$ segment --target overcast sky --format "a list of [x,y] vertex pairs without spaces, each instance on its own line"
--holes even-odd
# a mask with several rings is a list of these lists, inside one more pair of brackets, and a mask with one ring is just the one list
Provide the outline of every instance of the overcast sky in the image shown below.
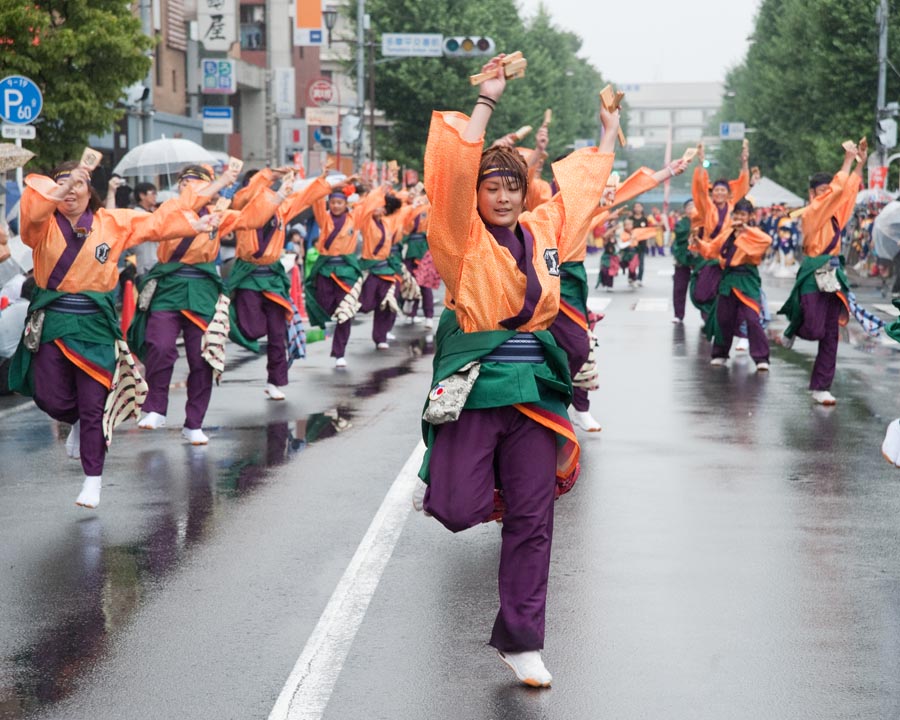
[[[739,63],[745,54],[755,15],[761,0],[688,0],[684,2],[669,0],[635,0],[620,3],[607,0],[544,0],[557,27],[576,32],[583,40],[581,55],[587,57],[606,79],[615,83],[658,82],[721,81],[730,67]],[[541,0],[518,0],[525,16],[533,15]]]

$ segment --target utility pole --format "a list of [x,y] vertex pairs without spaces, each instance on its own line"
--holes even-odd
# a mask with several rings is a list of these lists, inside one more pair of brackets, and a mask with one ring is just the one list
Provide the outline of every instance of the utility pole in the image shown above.
[[364,139],[365,84],[365,41],[366,37],[365,32],[365,0],[357,0],[357,38],[356,87],[359,121],[359,138],[355,150],[355,166],[358,171],[361,167],[364,155],[363,143]]
[[369,91],[370,113],[370,129],[369,133],[370,151],[369,155],[370,161],[375,161],[375,74],[374,53],[375,54],[374,42],[371,31],[369,37]]
[[[879,0],[879,6],[876,12],[876,21],[879,26],[878,71],[877,103],[876,110],[876,138],[878,138],[878,121],[884,117],[886,101],[886,79],[888,44],[888,0]],[[887,150],[879,139],[877,146],[877,167],[883,167],[886,163]]]

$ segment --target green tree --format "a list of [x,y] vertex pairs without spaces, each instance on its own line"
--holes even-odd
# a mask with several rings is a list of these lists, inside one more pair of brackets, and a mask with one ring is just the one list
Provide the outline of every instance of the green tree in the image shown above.
[[[744,122],[755,131],[750,134],[752,165],[759,165],[763,174],[803,195],[809,174],[820,170],[831,171],[838,167],[842,159],[841,141],[868,135],[871,142],[875,119],[877,76],[877,35],[874,16],[878,0],[860,0],[850,3],[840,0],[764,0],[761,4],[745,61],[730,71],[726,79],[726,94],[718,120]],[[725,142],[717,154],[724,175],[736,174],[741,143]],[[891,17],[891,50],[900,50],[900,17]],[[900,85],[896,76],[888,78],[888,99],[896,98]]]
[[[576,57],[582,43],[578,35],[556,29],[543,6],[527,23],[521,20],[514,0],[436,0],[426,3],[409,0],[368,0],[367,9],[372,19],[374,39],[378,42],[383,32],[410,32],[437,33],[447,36],[473,34],[493,37],[498,51],[523,51],[529,63],[525,79],[511,82],[490,124],[489,133],[492,139],[526,124],[538,127],[548,106],[554,111],[549,152],[552,159],[577,137],[596,137],[598,130],[598,93],[602,83],[599,73],[583,59]],[[477,95],[467,78],[480,70],[482,59],[431,58],[406,58],[376,64],[376,105],[385,112],[391,126],[378,134],[376,145],[379,156],[413,167],[421,166],[431,113],[434,109],[470,112]]]
[[27,1],[0,2],[0,44],[4,45],[0,59],[0,78],[15,74],[27,76],[37,83],[43,94],[44,104],[41,116],[34,124],[37,130],[37,139],[26,144],[38,155],[33,164],[47,169],[62,160],[79,157],[89,135],[107,133],[124,111],[118,104],[125,88],[146,76],[151,62],[146,53],[152,46],[153,40],[142,33],[140,21],[132,13],[128,4],[119,0],[31,0]]

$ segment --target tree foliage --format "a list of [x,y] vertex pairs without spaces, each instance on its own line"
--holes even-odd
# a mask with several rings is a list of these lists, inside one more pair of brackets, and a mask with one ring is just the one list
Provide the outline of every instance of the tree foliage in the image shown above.
[[[836,170],[842,159],[841,141],[868,136],[872,146],[877,88],[877,27],[874,19],[878,0],[762,0],[745,61],[730,71],[726,80],[726,93],[718,121],[742,121],[755,130],[750,135],[752,165],[759,165],[763,174],[803,195],[810,173]],[[739,143],[724,143],[717,156],[724,174],[735,174],[738,166]],[[890,24],[890,49],[900,50],[900,17],[893,15]],[[887,101],[898,98],[900,79],[889,73]]]
[[[527,77],[510,83],[490,123],[489,140],[526,125],[540,126],[546,107],[554,111],[549,150],[551,159],[560,154],[577,138],[598,138],[599,89],[603,86],[600,74],[584,59],[577,57],[582,42],[578,36],[554,26],[545,8],[541,7],[535,16],[526,20],[521,20],[514,0],[434,0],[426,3],[413,0],[367,0],[367,11],[371,17],[376,42],[380,42],[381,32],[439,33],[445,36],[474,34],[494,38],[498,52],[522,50],[528,60]],[[379,63],[376,67],[376,105],[385,112],[392,126],[378,135],[376,143],[379,155],[413,167],[421,166],[431,113],[434,109],[470,112],[478,93],[469,83],[468,76],[479,71],[485,59],[429,58],[405,58],[401,60]]]
[[25,142],[37,155],[35,165],[49,167],[64,159],[78,158],[90,134],[104,134],[125,111],[117,106],[125,88],[143,78],[149,70],[151,61],[146,54],[154,42],[142,33],[140,21],[132,13],[128,4],[120,0],[15,0],[0,3],[0,78],[16,74],[27,76],[41,87],[44,102],[42,114],[34,124],[37,130],[37,140]]

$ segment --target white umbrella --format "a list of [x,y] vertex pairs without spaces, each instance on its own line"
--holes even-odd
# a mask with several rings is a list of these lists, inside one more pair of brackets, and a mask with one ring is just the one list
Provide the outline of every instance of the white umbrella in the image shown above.
[[858,192],[856,202],[857,206],[861,205],[878,204],[885,205],[895,200],[895,194],[880,188],[874,188],[870,189],[866,188]]
[[114,168],[113,172],[122,176],[169,174],[179,171],[183,165],[194,163],[215,164],[216,158],[201,146],[189,140],[177,138],[163,138],[142,144],[130,150]]
[[886,205],[875,219],[872,227],[872,231],[877,257],[888,260],[893,259],[900,251],[900,201],[895,201]]

